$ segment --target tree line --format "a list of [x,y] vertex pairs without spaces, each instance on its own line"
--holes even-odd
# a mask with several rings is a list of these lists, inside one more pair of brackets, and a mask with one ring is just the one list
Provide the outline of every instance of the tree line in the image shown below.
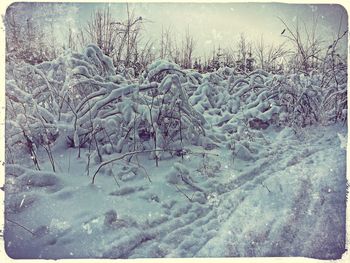
[[145,39],[144,30],[147,19],[137,15],[126,3],[126,19],[120,20],[114,17],[109,7],[94,11],[87,23],[77,30],[67,27],[67,42],[60,46],[53,33],[53,25],[50,24],[51,31],[46,33],[34,16],[23,21],[16,14],[16,9],[9,10],[4,19],[6,30],[6,61],[22,61],[32,64],[36,64],[53,59],[66,50],[79,51],[91,43],[95,44],[102,50],[104,54],[110,57],[117,69],[133,68],[135,75],[139,75],[150,63],[157,59],[164,59],[174,62],[185,69],[195,69],[202,73],[214,71],[221,67],[229,67],[236,68],[237,72],[250,72],[257,68],[274,73],[280,73],[287,72],[308,74],[314,70],[325,71],[327,67],[331,67],[333,71],[340,67],[347,67],[346,55],[339,52],[339,42],[347,37],[347,31],[341,32],[342,17],[340,17],[339,29],[333,42],[329,43],[323,41],[317,34],[319,23],[318,18],[314,17],[311,24],[307,25],[302,21],[297,21],[295,25],[288,25],[282,18],[278,18],[284,28],[280,36],[286,40],[281,45],[267,44],[262,35],[258,41],[251,41],[242,32],[238,40],[229,47],[215,47],[209,56],[195,57],[194,52],[199,45],[187,27],[179,42],[174,35],[171,29],[162,27],[158,40]]

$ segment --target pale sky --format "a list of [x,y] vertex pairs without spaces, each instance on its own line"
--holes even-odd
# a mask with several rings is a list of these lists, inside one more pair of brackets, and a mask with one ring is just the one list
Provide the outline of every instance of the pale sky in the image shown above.
[[[297,20],[304,21],[307,25],[311,25],[312,17],[319,16],[318,32],[322,39],[326,40],[327,45],[332,44],[332,39],[337,33],[341,17],[343,14],[342,33],[348,28],[348,17],[345,9],[339,5],[326,5],[263,3],[130,3],[129,8],[134,10],[136,16],[141,16],[148,21],[145,25],[143,36],[145,40],[151,39],[155,41],[160,37],[162,25],[165,29],[169,27],[179,40],[188,27],[196,42],[195,55],[209,54],[214,46],[229,47],[238,42],[241,33],[244,33],[248,40],[258,41],[262,34],[267,43],[279,44],[286,40],[281,34],[284,27],[277,17],[281,17],[288,25],[295,25]],[[24,20],[25,14],[33,14],[34,19],[40,19],[43,25],[52,22],[58,38],[64,41],[68,30],[68,25],[74,28],[78,28],[86,22],[94,11],[107,5],[111,6],[112,13],[116,21],[126,19],[126,3],[108,3],[102,4],[83,3],[49,4],[41,3],[36,5],[16,2],[14,7],[20,9]]]

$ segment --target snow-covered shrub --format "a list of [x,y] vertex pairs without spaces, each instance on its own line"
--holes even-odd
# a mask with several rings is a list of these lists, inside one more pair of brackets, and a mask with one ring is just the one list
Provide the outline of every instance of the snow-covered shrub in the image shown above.
[[332,121],[335,121],[346,118],[347,99],[346,95],[347,86],[346,82],[338,85],[332,81],[327,88],[322,88],[321,83],[323,76],[317,72],[309,76],[302,74],[294,74],[282,76],[273,79],[271,83],[275,83],[274,88],[276,92],[276,96],[275,99],[282,109],[281,114],[280,122],[285,125],[290,126],[294,125],[302,127],[316,123],[320,123],[327,124]]
[[17,156],[22,154],[24,152],[28,152],[29,156],[38,170],[40,167],[37,155],[37,149],[41,146],[45,149],[51,162],[53,170],[55,171],[54,161],[52,155],[51,148],[59,135],[55,116],[50,111],[45,108],[46,105],[42,103],[28,90],[28,92],[20,88],[15,80],[8,80],[6,83],[6,128],[5,126],[6,147],[7,155],[10,162],[14,163]]
[[182,71],[180,71],[180,66],[174,63],[170,62],[166,60],[158,60],[148,66],[142,75],[143,76],[143,80],[147,80],[150,82],[155,81],[160,82],[167,74],[172,73],[179,73],[183,75]]
[[347,118],[347,77],[348,79],[346,61],[342,60],[340,55],[335,53],[335,48],[333,45],[332,50],[328,50],[324,63],[322,71],[317,72],[318,82],[324,94],[322,105],[325,114],[326,119],[333,121],[344,120]]
[[13,159],[24,150],[28,151],[35,164],[38,169],[40,169],[36,151],[39,146],[43,146],[47,153],[55,171],[54,162],[51,152],[51,148],[59,134],[59,126],[56,124],[61,121],[73,123],[73,125],[62,125],[62,130],[67,130],[72,139],[74,138],[75,143],[79,143],[76,123],[77,119],[76,108],[84,97],[100,89],[101,85],[112,86],[119,82],[125,82],[125,78],[114,73],[114,67],[111,60],[107,57],[94,45],[89,45],[83,54],[68,52],[54,60],[45,62],[34,66],[29,64],[23,63],[18,64],[8,63],[6,70],[6,107],[7,111],[6,118],[6,147],[10,157]]
[[[94,140],[100,145],[110,145],[108,152],[118,152],[145,149],[167,149],[172,150],[181,149],[184,141],[192,142],[197,139],[199,134],[203,134],[205,119],[189,104],[186,87],[182,83],[185,74],[179,70],[177,65],[161,61],[157,61],[148,67],[147,71],[143,74],[144,78],[140,80],[141,84],[135,83],[130,84],[127,80],[119,84],[111,82],[101,82],[99,89],[91,93],[75,107],[75,135],[73,139],[75,146],[81,146]],[[152,153],[154,159],[160,159],[161,151]],[[177,74],[170,74],[171,70],[176,70]]]
[[[222,115],[222,117],[217,124],[223,127],[224,130],[234,132],[239,122],[242,121],[248,122],[251,128],[260,129],[267,128],[270,124],[285,125],[290,126],[295,125],[303,127],[318,122],[326,123],[332,120],[344,119],[347,113],[346,108],[347,99],[346,94],[346,73],[339,70],[338,78],[330,81],[328,87],[322,87],[322,83],[324,76],[319,72],[313,72],[310,76],[302,74],[274,75],[259,69],[244,75],[238,75],[228,68],[221,68],[217,71],[209,74],[205,77],[203,82],[191,96],[190,101],[196,110],[202,113],[206,112]],[[220,108],[220,113],[216,111]]]
[[190,97],[190,102],[197,111],[201,113],[210,115],[210,118],[215,118],[214,123],[221,128],[223,132],[233,134],[241,127],[250,125],[251,128],[256,129],[266,128],[271,124],[276,124],[281,108],[275,98],[275,93],[268,81],[273,77],[260,69],[252,72],[248,75],[235,75],[234,71],[227,68],[221,68],[216,72],[210,73],[204,78],[202,83],[193,93]]
[[[327,123],[331,121],[344,120],[346,116],[347,93],[346,71],[338,66],[336,77],[327,71],[326,77],[319,70],[306,75],[301,74],[275,75],[258,69],[249,73],[238,73],[233,69],[226,67],[210,73],[202,74],[192,70],[183,70],[177,65],[171,62],[159,60],[149,65],[139,78],[135,79],[133,70],[127,68],[119,69],[117,74],[111,59],[103,54],[97,46],[89,45],[82,54],[68,51],[56,59],[33,66],[28,64],[9,64],[6,73],[6,90],[7,102],[6,131],[7,151],[15,151],[13,145],[27,147],[37,167],[36,148],[42,145],[50,156],[50,148],[60,134],[68,139],[68,145],[79,148],[88,147],[90,155],[97,162],[101,162],[104,154],[145,150],[158,162],[162,155],[181,151],[186,143],[200,145],[208,150],[218,147],[219,143],[226,140],[226,134],[238,142],[244,135],[240,130],[265,129],[272,125],[295,126],[304,126],[318,122]],[[212,134],[210,123],[223,131],[222,136]]]
[[[191,85],[195,87],[201,80],[201,76],[192,72],[188,74],[184,72],[175,64],[164,61],[156,61],[148,67],[139,81],[134,79],[134,73],[129,69],[123,69],[121,74],[117,74],[111,59],[103,54],[97,46],[89,45],[82,54],[69,52],[51,61],[34,66],[26,65],[10,68],[7,75],[7,96],[17,105],[7,105],[15,108],[12,113],[24,113],[24,117],[28,118],[27,113],[32,112],[31,108],[35,108],[34,113],[36,118],[43,119],[40,123],[47,129],[51,126],[57,130],[54,124],[59,121],[66,123],[64,129],[70,145],[77,147],[87,147],[96,151],[101,162],[103,153],[109,153],[145,149],[182,149],[183,142],[196,140],[200,134],[204,134],[204,127],[205,119],[188,102],[187,88]],[[18,115],[22,120],[22,130],[29,131],[32,127],[23,127],[28,121],[24,121],[23,115]],[[160,153],[152,153],[156,159],[160,158]],[[23,98],[21,102],[17,102],[16,96]],[[26,103],[27,109],[22,108],[21,103]],[[13,123],[6,128],[12,129]],[[35,123],[29,121],[31,125]]]

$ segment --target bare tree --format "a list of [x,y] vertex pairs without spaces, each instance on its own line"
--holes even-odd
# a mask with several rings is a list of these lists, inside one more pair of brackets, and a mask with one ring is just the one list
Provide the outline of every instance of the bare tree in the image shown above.
[[155,60],[156,56],[153,47],[154,49],[154,43],[150,40],[148,40],[143,46],[143,47],[139,49],[138,62],[140,64],[138,72],[141,72],[142,69],[146,68],[146,66]]
[[297,19],[295,26],[291,27],[282,19],[279,17],[277,18],[281,21],[285,28],[283,32],[282,31],[282,36],[288,39],[290,43],[294,46],[294,62],[292,66],[296,71],[303,72],[307,74],[313,69],[318,67],[319,56],[322,50],[321,46],[322,42],[316,33],[318,24],[318,17],[313,17],[311,28],[307,27],[306,23],[302,20],[302,27],[299,23],[299,19]]
[[272,44],[271,45],[267,45],[264,40],[263,36],[261,36],[260,41],[256,42],[254,48],[254,56],[260,68],[266,71],[273,71],[277,69],[278,63],[281,65],[281,61],[289,52],[285,47],[285,43],[280,44],[276,46]]
[[89,42],[95,43],[107,56],[111,57],[116,65],[122,64],[127,67],[133,66],[138,60],[140,53],[139,47],[140,37],[140,32],[142,28],[143,18],[135,16],[133,10],[129,11],[129,4],[126,5],[127,17],[126,21],[119,21],[113,20],[110,8],[109,7],[103,10],[99,10],[93,13],[90,20],[85,28],[81,29],[77,38],[81,46],[85,46]]
[[[98,45],[101,50],[108,56],[112,56],[115,48],[116,39],[118,35],[118,31],[114,28],[112,19],[109,7],[102,11],[98,10],[94,13],[92,15],[90,20],[85,27],[85,31],[90,41]],[[81,39],[85,39],[83,35]]]
[[186,31],[185,35],[182,41],[182,66],[185,68],[191,68],[192,66],[192,59],[193,53],[195,46],[195,42],[193,36],[192,37],[190,33],[189,26]]
[[162,28],[160,42],[160,58],[163,59],[172,59],[173,55],[173,44],[172,46],[173,40],[171,36],[172,34],[170,27],[166,29],[163,28],[163,25]]

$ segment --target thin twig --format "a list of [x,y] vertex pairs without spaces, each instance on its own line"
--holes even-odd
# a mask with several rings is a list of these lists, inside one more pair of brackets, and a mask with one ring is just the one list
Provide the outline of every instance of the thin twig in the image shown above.
[[118,186],[119,188],[120,186],[120,185],[117,180],[114,174],[113,173],[112,171],[112,175],[115,181]]
[[[166,149],[155,149],[151,150],[142,150],[130,152],[124,154],[118,157],[105,161],[101,163],[96,171],[93,176],[92,180],[92,184],[94,184],[96,175],[100,171],[102,167],[115,161],[121,160],[122,159],[126,157],[131,155],[143,153],[158,152],[164,152],[168,151],[172,152],[176,152],[178,150]],[[190,154],[203,154],[203,151],[202,153],[196,152],[190,152]],[[218,154],[210,153],[205,152],[205,154],[211,154],[217,156],[218,156]]]
[[183,194],[190,202],[193,202],[193,200],[185,193],[176,185],[175,186],[179,192]]
[[267,189],[269,193],[271,193],[270,189],[264,184],[263,183],[262,181],[261,184],[261,185]]
[[35,233],[30,230],[22,225],[18,223],[7,218],[4,219],[20,227],[30,233],[34,236],[35,236]]

